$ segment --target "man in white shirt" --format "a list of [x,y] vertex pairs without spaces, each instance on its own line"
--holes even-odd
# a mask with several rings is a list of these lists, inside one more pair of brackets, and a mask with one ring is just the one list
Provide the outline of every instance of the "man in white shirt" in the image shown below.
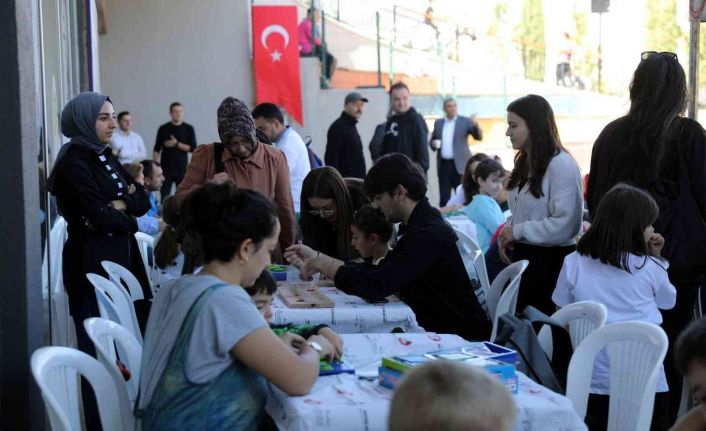
[[256,106],[252,113],[257,128],[264,132],[276,147],[285,153],[290,174],[290,184],[295,213],[300,211],[300,203],[302,184],[304,179],[311,169],[307,148],[302,139],[294,130],[284,124],[283,114],[277,106],[271,103],[263,103]]
[[118,158],[121,164],[134,163],[139,162],[147,157],[146,149],[142,137],[137,133],[132,131],[132,123],[131,114],[127,111],[123,111],[118,114],[118,122],[119,128],[114,131],[111,144],[113,152]]
[[445,99],[443,107],[446,116],[435,121],[430,144],[433,151],[437,151],[437,167],[439,179],[440,195],[440,207],[445,206],[452,192],[459,184],[467,161],[471,155],[468,144],[468,134],[472,135],[477,140],[482,140],[482,131],[473,117],[469,118],[457,115],[457,103],[453,98]]

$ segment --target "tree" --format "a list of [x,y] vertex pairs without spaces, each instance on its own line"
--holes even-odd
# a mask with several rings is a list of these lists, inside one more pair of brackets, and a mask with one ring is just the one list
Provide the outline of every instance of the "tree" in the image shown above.
[[545,58],[546,54],[545,45],[544,18],[543,13],[542,0],[524,0],[522,12],[522,21],[520,25],[516,30],[519,37],[522,48],[522,58],[525,71],[525,77],[529,79],[543,81],[545,76]]
[[679,41],[685,37],[684,33],[677,23],[677,0],[648,0],[647,9],[647,46],[648,50],[660,52],[665,51],[672,52],[676,52],[678,47]]

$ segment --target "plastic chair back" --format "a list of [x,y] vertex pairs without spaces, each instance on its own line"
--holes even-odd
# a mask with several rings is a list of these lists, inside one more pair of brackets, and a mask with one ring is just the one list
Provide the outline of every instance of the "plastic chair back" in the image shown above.
[[132,301],[141,300],[145,298],[140,284],[136,277],[126,268],[116,263],[109,261],[102,261],[101,264],[107,273],[111,281],[121,287],[126,284]]
[[595,330],[582,341],[574,352],[569,365],[566,395],[571,401],[575,411],[580,418],[585,417],[596,355],[606,347],[610,365],[610,393],[608,427],[608,431],[619,431],[626,430],[645,431],[650,430],[657,380],[668,346],[668,339],[664,331],[658,326],[650,323],[631,321],[611,324]]
[[[574,351],[587,335],[599,328],[605,326],[607,315],[606,307],[600,303],[592,301],[583,301],[567,305],[554,313],[551,318],[568,330],[571,340],[572,347]],[[547,356],[551,359],[553,355],[553,344],[551,328],[545,325],[541,329],[538,335],[538,339]]]
[[108,372],[98,361],[86,354],[74,349],[63,347],[43,347],[34,352],[31,359],[32,372],[42,394],[52,430],[58,431],[81,430],[81,421],[79,409],[79,377],[84,377],[92,387],[96,397],[102,428],[106,431],[117,431],[134,430],[135,421],[131,411],[124,408],[126,401],[120,402],[121,395]]
[[[518,294],[522,275],[530,263],[526,260],[522,260],[512,264],[501,271],[492,283],[487,300],[488,308],[493,324],[490,340],[492,343],[497,333],[498,317],[506,313],[515,313]],[[503,292],[504,286],[509,280],[509,283]]]
[[99,275],[90,273],[85,275],[95,288],[99,311],[102,318],[116,322],[129,330],[142,346],[143,342],[142,335],[137,320],[134,306],[128,294],[124,288],[117,286],[109,280]]
[[475,270],[486,298],[488,297],[490,286],[484,255],[481,249],[473,239],[460,229],[454,227],[454,231],[458,238],[457,244],[460,250],[464,250],[472,257]]
[[[97,359],[108,370],[117,386],[122,387],[126,390],[125,396],[131,402],[127,407],[131,412],[138,393],[141,367],[142,347],[138,341],[130,331],[115,322],[101,318],[89,318],[84,321],[84,326],[88,335],[96,349]],[[116,363],[118,359],[130,371],[131,377],[127,382]]]
[[154,238],[147,234],[140,232],[136,232],[134,235],[137,241],[145,269],[146,273],[149,276],[151,273],[151,268],[149,262],[149,249],[154,249]]

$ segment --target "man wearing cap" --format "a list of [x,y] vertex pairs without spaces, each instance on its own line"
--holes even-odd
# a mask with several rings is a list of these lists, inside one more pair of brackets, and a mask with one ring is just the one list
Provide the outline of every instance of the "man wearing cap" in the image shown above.
[[362,114],[364,104],[369,100],[356,92],[351,92],[345,97],[344,109],[339,118],[334,121],[328,129],[325,156],[325,165],[336,168],[344,177],[365,178],[366,170],[362,142],[356,127],[358,120]]

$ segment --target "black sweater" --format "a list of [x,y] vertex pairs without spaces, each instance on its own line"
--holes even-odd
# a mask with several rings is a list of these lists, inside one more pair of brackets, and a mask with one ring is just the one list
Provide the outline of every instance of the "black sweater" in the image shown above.
[[335,278],[336,287],[347,293],[375,301],[397,293],[404,302],[412,308],[420,325],[427,331],[456,334],[470,340],[488,340],[491,324],[485,312],[478,302],[471,283],[456,245],[457,238],[451,227],[446,224],[438,210],[434,209],[425,197],[414,209],[406,225],[400,229],[401,236],[396,247],[376,266],[366,263],[349,263],[339,268]]
[[356,127],[357,119],[351,116],[344,111],[339,118],[332,123],[328,130],[327,137],[327,143],[325,155],[325,164],[337,169],[343,177],[365,178],[366,170],[361,139]]
[[406,155],[421,167],[425,173],[429,168],[429,154],[427,146],[428,138],[428,128],[423,118],[414,108],[410,108],[407,112],[393,116],[387,121],[384,138],[379,153],[380,156],[390,153],[399,152]]

